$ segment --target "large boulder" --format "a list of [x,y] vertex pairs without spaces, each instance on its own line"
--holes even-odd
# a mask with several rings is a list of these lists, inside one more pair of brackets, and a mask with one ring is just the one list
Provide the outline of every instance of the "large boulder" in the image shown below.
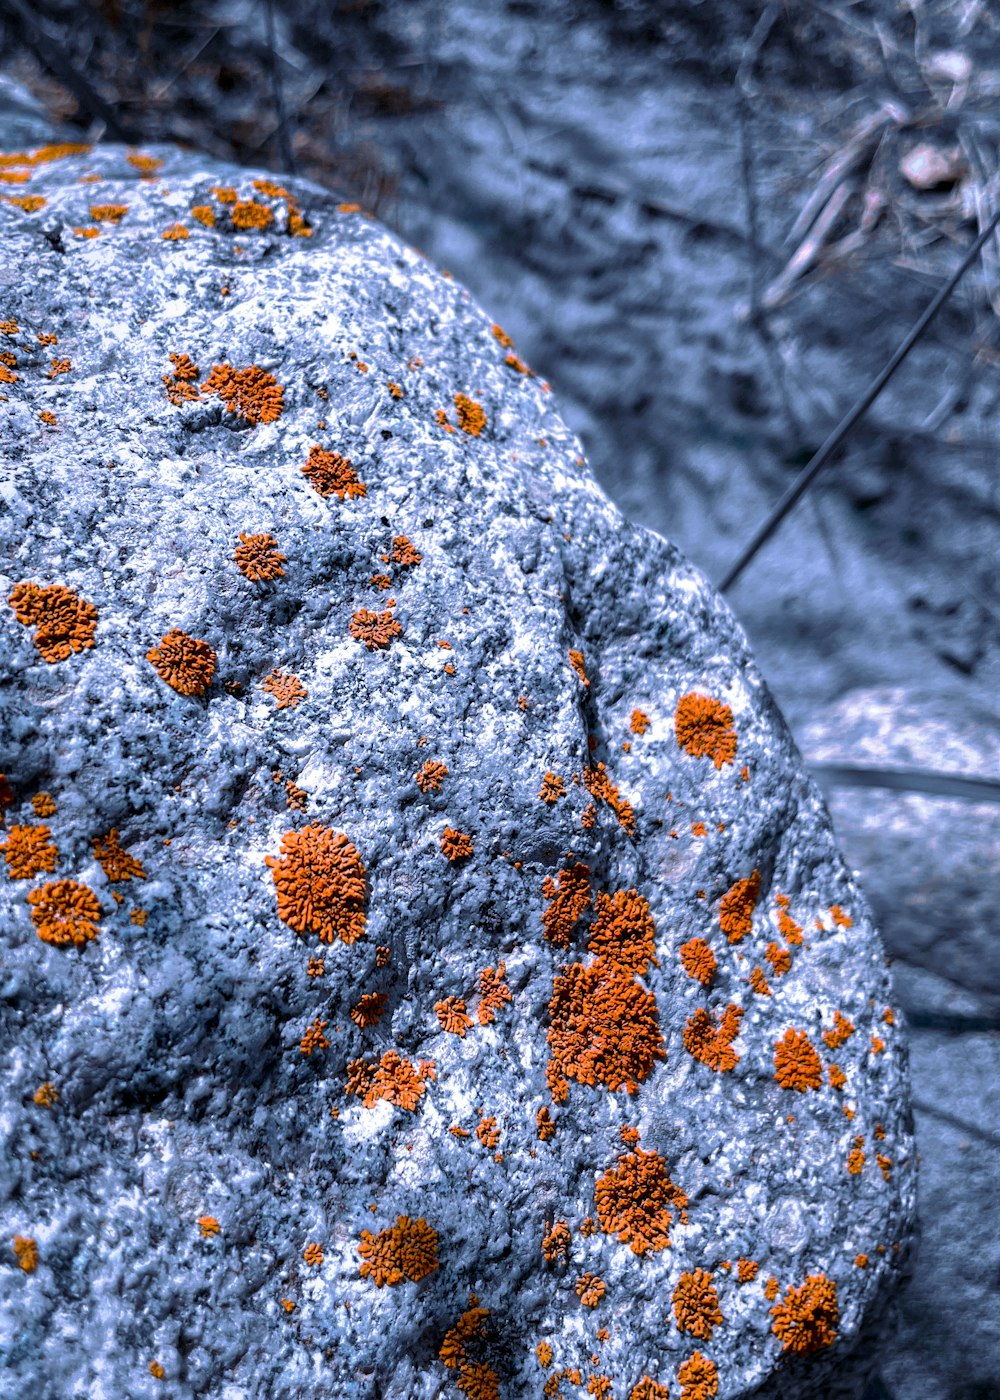
[[905,1253],[915,1194],[905,1049],[870,911],[836,848],[826,812],[725,603],[668,542],[625,521],[596,484],[544,385],[463,289],[359,210],[306,183],[221,165],[185,151],[58,146],[2,156],[0,289],[0,693],[2,998],[1,1366],[7,1386],[42,1399],[97,1395],[242,1398],[497,1396],[722,1397],[831,1390]]

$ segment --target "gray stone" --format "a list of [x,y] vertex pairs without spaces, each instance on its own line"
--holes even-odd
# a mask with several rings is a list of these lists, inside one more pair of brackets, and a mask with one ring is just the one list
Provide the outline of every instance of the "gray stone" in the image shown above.
[[[711,1361],[722,1397],[830,1386],[893,1279],[912,1221],[914,1181],[905,1047],[871,913],[834,843],[828,817],[726,605],[674,546],[625,520],[595,482],[544,385],[514,361],[468,293],[366,216],[302,181],[254,188],[255,174],[165,148],[154,171],[113,145],[26,166],[39,209],[0,204],[7,283],[0,308],[6,376],[0,523],[0,764],[9,781],[0,918],[3,935],[2,1374],[33,1396],[320,1397],[536,1396],[557,1369],[581,1375],[561,1393],[628,1395],[646,1373],[679,1394],[694,1351]],[[836,1302],[836,1341],[800,1358],[783,1346],[781,1302],[819,1277]],[[681,1331],[671,1302],[683,1274],[708,1270],[724,1320]],[[546,883],[582,862],[591,896],[575,925],[553,940]],[[274,536],[284,572],[255,582],[236,563],[240,535]],[[686,973],[678,950],[695,937],[710,944],[718,965],[708,989]],[[776,1078],[776,1045],[792,1030],[802,1051],[796,1088]],[[547,1263],[541,1241],[556,1220],[569,1223],[569,1259]],[[374,1234],[390,1281],[361,1275],[363,1232]],[[437,1246],[422,1264],[401,1217],[427,1223]],[[471,1020],[463,1037],[442,1027],[448,997],[464,1000]],[[386,998],[376,1025],[356,1025],[351,1009],[373,992]],[[625,1190],[615,1223],[611,1186],[645,1169],[648,1187]],[[823,1043],[838,1011],[855,1029],[836,1051]],[[700,1011],[716,1029],[727,1007],[730,1036],[693,1038]],[[746,931],[723,900],[744,881]],[[446,765],[439,787],[415,777],[429,760]],[[634,891],[626,918],[601,896]],[[760,1266],[754,1280],[737,1282],[739,1257]],[[855,1139],[863,1139],[864,1169],[847,1171]]]

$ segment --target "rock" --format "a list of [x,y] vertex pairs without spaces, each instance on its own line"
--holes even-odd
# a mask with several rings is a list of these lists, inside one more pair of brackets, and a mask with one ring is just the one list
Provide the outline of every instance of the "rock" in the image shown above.
[[920,192],[952,185],[958,180],[966,167],[959,149],[943,151],[927,143],[922,143],[910,150],[900,161],[900,172],[910,185]]
[[[997,955],[1000,922],[992,895],[999,876],[1000,819],[997,804],[904,790],[834,788],[828,796],[837,834],[862,881],[893,957],[895,995],[914,1031],[911,1068],[920,1170],[918,1200],[921,1235],[907,1286],[893,1302],[899,1329],[877,1349],[877,1364],[894,1400],[935,1400],[944,1394],[967,1398],[988,1393],[1000,1371],[1000,1303],[997,1296],[1000,1250],[991,1235],[969,1251],[980,1220],[996,1213],[1000,1116],[993,1091],[1000,1055],[1000,967]],[[896,687],[856,690],[813,718],[801,736],[804,752],[811,761],[903,772],[985,779],[1000,777],[1000,723],[993,709],[952,692]],[[960,1349],[966,1359],[957,1389],[953,1360]]]
[[[1000,875],[1000,807],[997,803],[877,788],[835,788],[828,799],[835,826],[851,865],[863,873],[864,887],[891,954],[906,964],[922,967],[1000,1007],[1000,919],[994,894]],[[802,745],[810,760],[828,764],[849,763],[901,772],[1000,780],[1000,715],[949,691],[884,687],[853,691],[815,717],[802,731]]]
[[0,211],[6,265],[19,270],[2,303],[5,474],[0,519],[0,765],[6,775],[3,1106],[4,1372],[26,1393],[241,1397],[390,1396],[581,1394],[682,1397],[833,1393],[906,1252],[915,1195],[905,1044],[870,911],[834,843],[828,818],[729,610],[670,543],[628,523],[596,484],[545,387],[463,289],[369,218],[319,189],[167,148],[137,153],[110,146],[22,153],[3,168],[31,176]]

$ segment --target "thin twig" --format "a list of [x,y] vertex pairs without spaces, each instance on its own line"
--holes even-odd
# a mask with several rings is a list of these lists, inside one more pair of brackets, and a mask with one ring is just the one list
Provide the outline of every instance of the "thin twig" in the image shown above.
[[848,201],[856,191],[855,181],[846,179],[835,187],[827,203],[813,224],[807,237],[803,240],[778,277],[770,284],[761,297],[761,307],[770,310],[779,305],[785,298],[794,282],[798,280],[817,259],[820,249]]
[[274,106],[277,122],[277,133],[279,153],[283,167],[291,174],[297,174],[297,169],[289,138],[288,127],[280,70],[275,45],[275,35],[273,5],[273,0],[265,0],[265,9],[267,48],[267,60],[270,73]]
[[824,791],[835,788],[877,788],[978,802],[1000,803],[1000,780],[983,779],[921,770],[894,769],[820,762],[806,764],[810,774]]
[[870,148],[874,138],[882,134],[888,124],[904,127],[911,121],[911,115],[900,103],[886,102],[875,112],[862,121],[846,144],[829,159],[821,176],[784,240],[786,246],[803,237],[837,188],[853,170]]
[[719,585],[720,591],[727,592],[805,492],[856,423],[867,411],[917,343],[941,308],[950,298],[961,279],[971,266],[1000,222],[999,209],[971,246],[959,266],[928,306],[871,385],[830,434],[755,533]]

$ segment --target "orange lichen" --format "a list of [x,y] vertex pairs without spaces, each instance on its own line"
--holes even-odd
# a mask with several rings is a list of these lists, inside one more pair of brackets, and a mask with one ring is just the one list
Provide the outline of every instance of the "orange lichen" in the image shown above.
[[496,1120],[494,1116],[484,1117],[480,1108],[480,1120],[475,1130],[475,1135],[480,1144],[492,1151],[499,1145],[500,1137],[499,1131],[496,1126]]
[[391,556],[392,560],[400,567],[414,567],[420,563],[423,556],[418,552],[410,539],[405,534],[393,537]]
[[526,376],[534,377],[534,371],[515,353],[511,352],[505,358],[504,363],[514,369],[518,372]]
[[739,1284],[745,1284],[753,1281],[756,1277],[759,1271],[760,1265],[755,1261],[741,1256],[737,1262],[737,1279]]
[[721,901],[719,913],[720,927],[731,943],[737,943],[751,931],[753,913],[760,894],[761,879],[759,870],[755,869],[749,877],[736,881]]
[[387,1050],[378,1062],[370,1063],[360,1059],[350,1061],[347,1067],[346,1092],[362,1098],[365,1108],[372,1109],[379,1100],[385,1100],[408,1111],[414,1111],[426,1089],[425,1079],[433,1076],[433,1070],[425,1067],[433,1062],[421,1062],[420,1071],[394,1050]]
[[668,1388],[645,1374],[636,1384],[629,1393],[628,1400],[669,1400]]
[[274,697],[276,704],[275,708],[279,710],[290,707],[295,709],[300,702],[308,696],[308,692],[296,675],[275,670],[268,675],[262,683],[262,688]]
[[193,218],[207,228],[214,228],[216,221],[215,211],[209,205],[198,205],[191,208],[190,213]]
[[805,1032],[787,1028],[783,1038],[775,1043],[775,1078],[782,1088],[804,1092],[809,1089],[820,1089],[822,1082],[822,1064],[819,1056]]
[[240,533],[240,541],[235,550],[233,557],[241,573],[249,580],[255,582],[268,582],[285,575],[281,565],[287,558],[278,551],[277,542],[270,533],[252,534]]
[[52,379],[72,371],[72,364],[70,358],[59,358],[50,360],[50,371],[45,378]]
[[847,1169],[850,1174],[861,1174],[866,1158],[863,1150],[864,1144],[864,1137],[860,1135],[853,1139],[852,1149],[848,1156]]
[[32,195],[12,196],[4,196],[7,202],[19,208],[26,213],[34,213],[46,206],[47,202],[45,197],[38,195]]
[[635,708],[632,712],[630,722],[630,732],[640,735],[645,734],[651,726],[651,722],[648,716],[642,711]]
[[151,1375],[157,1379],[163,1379],[165,1375],[165,1368],[158,1360],[154,1359],[149,1362],[149,1370]]
[[668,1177],[665,1160],[656,1152],[637,1148],[635,1152],[621,1155],[615,1166],[607,1170],[595,1184],[595,1201],[600,1228],[606,1233],[616,1235],[621,1242],[629,1244],[634,1254],[641,1255],[670,1246],[669,1227],[672,1222],[672,1208],[683,1212],[687,1205],[687,1196]]
[[46,825],[12,825],[5,841],[0,841],[0,849],[7,863],[9,879],[30,879],[42,872],[54,873],[59,849],[50,841],[51,831]]
[[53,663],[67,659],[71,654],[93,646],[98,612],[95,606],[62,585],[43,586],[30,582],[22,582],[15,585],[7,599],[20,624],[35,627],[34,644],[46,662]]
[[554,1137],[556,1130],[556,1125],[552,1118],[548,1106],[544,1105],[538,1109],[536,1117],[536,1128],[538,1138],[542,1141],[547,1141]]
[[301,469],[315,490],[324,498],[334,493],[342,500],[348,497],[365,497],[367,489],[366,484],[360,481],[350,459],[336,452],[327,450],[317,444],[310,448],[307,462]]
[[199,367],[193,363],[188,355],[171,353],[169,358],[174,366],[173,372],[162,376],[168,398],[171,403],[177,405],[200,398],[196,382],[200,373]]
[[482,406],[462,393],[456,393],[453,400],[458,414],[458,426],[464,432],[470,435],[478,437],[486,426],[487,420]]
[[680,1400],[712,1400],[718,1393],[719,1384],[717,1368],[712,1361],[696,1351],[678,1369],[677,1378],[682,1388]]
[[565,795],[565,787],[562,777],[548,770],[543,776],[542,785],[537,796],[543,801],[549,804],[553,804]]
[[467,858],[473,854],[473,844],[471,836],[446,826],[440,838],[440,846],[444,855],[451,861]]
[[464,1037],[469,1027],[473,1024],[466,1011],[466,1004],[464,999],[453,996],[438,1001],[434,1006],[434,1010],[444,1031]]
[[762,970],[759,966],[755,966],[749,975],[749,982],[752,989],[757,995],[771,996],[771,989]]
[[182,241],[189,238],[189,231],[182,223],[174,223],[161,232],[161,239],[168,241]]
[[638,976],[645,976],[650,963],[659,966],[655,951],[655,926],[651,916],[649,902],[634,889],[616,891],[612,894],[598,893],[595,903],[596,917],[591,927],[587,948],[591,953]]
[[586,674],[584,655],[581,650],[570,650],[568,654],[571,665],[576,672],[585,687],[589,688],[590,682]]
[[308,793],[289,779],[285,784],[286,808],[293,810],[306,810],[308,803]]
[[737,749],[737,737],[732,725],[732,713],[731,708],[707,696],[692,692],[682,697],[678,702],[675,713],[675,731],[678,745],[694,758],[710,757],[718,771],[724,763],[732,763]]
[[130,880],[145,878],[145,872],[139,860],[125,852],[121,847],[117,829],[112,828],[104,838],[95,838],[92,843],[93,856],[99,863],[109,881],[113,883]]
[[104,205],[90,205],[90,215],[95,223],[108,222],[117,225],[128,211],[128,206],[123,204],[108,204]]
[[556,883],[548,876],[542,885],[542,893],[548,904],[542,915],[542,920],[545,937],[557,947],[568,947],[574,927],[590,903],[589,867],[581,862],[558,872]]
[[776,1276],[771,1276],[765,1285],[763,1290],[765,1298],[772,1302],[776,1296],[780,1287],[779,1281]]
[[449,770],[443,762],[437,760],[427,759],[414,778],[423,793],[440,790],[444,779],[448,774]]
[[74,235],[87,239],[92,239],[98,237],[100,230],[96,227],[90,227],[78,226],[73,228]]
[[300,1052],[308,1056],[316,1049],[327,1049],[330,1043],[323,1033],[327,1022],[316,1017],[306,1031],[300,1043]]
[[634,810],[627,799],[622,798],[617,787],[609,780],[604,762],[599,762],[595,768],[585,767],[583,771],[583,782],[592,796],[607,803],[614,812],[624,830],[629,834],[633,834],[636,820]]
[[477,1018],[480,1025],[487,1025],[492,1023],[499,1008],[504,1004],[512,1000],[511,992],[505,980],[506,963],[501,961],[496,968],[488,967],[480,971],[480,1000],[477,1012]]
[[378,1024],[383,1014],[388,1000],[387,994],[380,992],[362,994],[350,1011],[350,1018],[363,1030]]
[[37,1266],[38,1253],[36,1239],[14,1235],[13,1250],[19,1266],[24,1272],[33,1272]]
[[471,1362],[466,1361],[461,1365],[459,1377],[456,1382],[456,1388],[470,1400],[500,1400],[499,1376],[493,1368],[483,1361]]
[[673,1293],[673,1308],[679,1330],[690,1334],[702,1340],[710,1340],[715,1326],[721,1324],[724,1320],[719,1304],[717,1292],[707,1271],[702,1269],[681,1274]]
[[876,1153],[876,1160],[885,1181],[888,1182],[891,1177],[891,1173],[892,1159],[885,1155],[880,1153]]
[[772,941],[766,946],[765,957],[770,962],[775,978],[787,973],[791,966],[791,956],[787,949],[782,949],[776,942]]
[[242,201],[238,200],[231,205],[230,212],[234,228],[238,230],[266,229],[272,222],[274,217],[273,211],[269,206],[252,200]]
[[377,968],[382,968],[389,965],[391,954],[390,946],[376,945],[376,957],[375,964]]
[[141,153],[129,153],[126,157],[128,163],[143,174],[148,175],[162,168],[164,163],[162,159]]
[[571,1234],[568,1224],[565,1220],[557,1220],[544,1233],[541,1247],[543,1255],[547,1263],[565,1265],[568,1261],[571,1242]]
[[809,1354],[835,1342],[839,1313],[835,1282],[820,1273],[808,1277],[800,1287],[788,1287],[783,1300],[770,1310],[774,1320],[771,1331],[781,1340],[784,1350],[799,1355]]
[[853,924],[852,918],[839,905],[835,905],[830,908],[830,913],[835,924],[840,927],[847,929],[851,928]]
[[378,613],[359,608],[352,616],[349,626],[350,635],[365,645],[368,650],[389,648],[393,637],[401,634],[402,629],[389,609]]
[[238,198],[236,189],[232,187],[218,186],[212,188],[211,192],[221,204],[235,204]]
[[146,655],[146,659],[151,662],[162,680],[182,696],[200,696],[207,690],[213,677],[217,655],[207,642],[193,638],[179,629],[172,629],[161,638],[157,647],[152,648]]
[[835,1064],[830,1064],[828,1068],[828,1077],[830,1085],[834,1088],[840,1090],[846,1082],[846,1076],[843,1070]]
[[212,1216],[205,1215],[197,1219],[196,1223],[199,1225],[202,1238],[207,1238],[220,1233],[220,1226],[218,1220]]
[[553,1350],[550,1344],[543,1340],[538,1343],[536,1347],[536,1356],[542,1369],[548,1369],[552,1362],[553,1358]]
[[278,421],[283,411],[283,388],[273,375],[254,365],[238,370],[228,363],[214,365],[209,377],[200,387],[203,394],[217,394],[223,401],[227,411],[242,417],[253,426]]
[[587,1273],[578,1278],[576,1285],[576,1291],[583,1306],[591,1308],[598,1306],[606,1291],[606,1285],[597,1275]]
[[279,917],[298,933],[316,932],[323,942],[332,942],[337,936],[350,945],[364,933],[365,868],[356,849],[343,833],[334,833],[316,822],[299,831],[288,832],[282,837],[280,857],[265,857],[265,862],[272,870],[277,893]]
[[44,791],[40,791],[31,798],[31,805],[36,814],[41,817],[47,817],[53,815],[57,809],[57,805],[49,793]]
[[801,925],[797,924],[788,912],[788,897],[778,896],[779,912],[778,919],[779,931],[789,944],[793,946],[800,945],[803,941],[803,930]]
[[833,1027],[823,1032],[823,1040],[829,1049],[834,1050],[840,1048],[855,1031],[855,1027],[839,1010],[835,1010]]
[[323,1265],[324,1259],[324,1254],[321,1246],[315,1242],[311,1242],[306,1247],[303,1253],[303,1257],[306,1264],[313,1266]]
[[690,938],[686,944],[681,944],[681,962],[686,973],[696,981],[700,981],[703,987],[707,987],[716,974],[717,965],[716,957],[703,938]]
[[360,1277],[371,1277],[377,1287],[393,1286],[407,1279],[417,1283],[438,1267],[438,1235],[423,1217],[415,1220],[400,1214],[395,1225],[376,1234],[366,1230],[362,1231],[358,1251],[361,1256]]
[[101,912],[98,898],[88,886],[72,880],[60,880],[28,893],[27,900],[31,908],[31,917],[39,937],[46,942],[58,945],[73,944],[80,948],[99,934],[98,922]]
[[727,1072],[732,1070],[738,1062],[739,1058],[730,1046],[739,1033],[739,1025],[743,1012],[736,1004],[730,1003],[725,1008],[717,1026],[706,1009],[700,1007],[686,1022],[683,1034],[683,1043],[690,1054],[716,1072]]
[[130,922],[134,925],[140,927],[145,927],[148,915],[144,909],[139,908],[130,912]]
[[665,1058],[654,996],[621,967],[598,958],[587,966],[574,962],[555,977],[549,1008],[551,1021],[548,1038],[557,1077],[592,1085],[602,1082],[612,1091],[624,1087],[632,1094],[651,1072],[657,1058]]
[[37,1106],[51,1107],[58,1101],[59,1095],[54,1085],[51,1081],[44,1081],[36,1090],[33,1096],[33,1101]]

